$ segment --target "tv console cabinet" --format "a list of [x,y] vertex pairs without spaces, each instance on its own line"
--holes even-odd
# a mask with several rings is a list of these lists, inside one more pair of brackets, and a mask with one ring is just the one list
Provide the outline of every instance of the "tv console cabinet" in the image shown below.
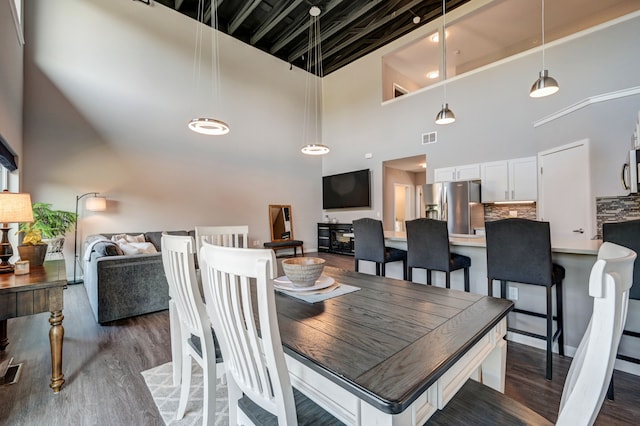
[[349,255],[354,256],[353,228],[353,224],[333,223],[317,223],[318,243],[318,252],[325,252]]

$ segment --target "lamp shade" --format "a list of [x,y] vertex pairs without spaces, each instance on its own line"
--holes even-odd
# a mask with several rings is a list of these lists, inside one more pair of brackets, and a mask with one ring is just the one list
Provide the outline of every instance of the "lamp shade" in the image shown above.
[[106,198],[104,197],[99,197],[95,196],[95,197],[88,198],[85,203],[85,208],[90,211],[105,211],[106,209]]
[[440,112],[437,114],[435,122],[437,124],[449,124],[455,122],[455,117],[454,113],[450,110],[447,103],[445,103],[442,108]]
[[12,193],[5,190],[0,193],[0,223],[34,222],[33,213],[30,194],[26,193]]
[[530,96],[535,98],[548,96],[554,94],[559,90],[559,86],[556,80],[548,75],[548,70],[544,70],[539,73],[539,78],[535,81],[530,90]]

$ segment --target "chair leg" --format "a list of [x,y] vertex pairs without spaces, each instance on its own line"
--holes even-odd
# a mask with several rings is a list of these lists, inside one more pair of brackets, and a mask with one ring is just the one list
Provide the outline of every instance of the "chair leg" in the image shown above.
[[359,261],[356,257],[355,261],[355,265],[354,269],[356,273],[357,272],[359,271]]
[[450,272],[446,271],[445,270],[446,277],[445,275],[445,280],[446,288],[449,289],[450,287]]
[[426,271],[426,280],[428,285],[431,285],[432,283],[432,271],[428,269]]
[[551,287],[546,287],[546,308],[547,312],[546,319],[547,323],[546,356],[546,380],[552,380],[552,355],[553,333],[553,315],[552,298]]
[[563,303],[562,286],[562,282],[556,283],[556,326],[559,331],[558,336],[559,356],[565,356],[564,347],[564,334],[563,311]]
[[413,268],[411,267],[407,267],[406,270],[407,279],[408,281],[412,281],[412,272]]
[[406,282],[407,278],[407,267],[406,269],[407,261],[406,259],[407,258],[403,259],[403,278]]
[[386,276],[386,265],[384,262],[380,264],[376,263],[376,275],[378,276],[382,276],[382,277]]
[[302,245],[300,246],[301,252],[301,256],[304,257],[304,249]]
[[507,297],[507,281],[503,280],[500,281],[501,287],[501,298],[506,299]]
[[465,292],[470,292],[469,273],[469,268],[464,268],[464,286]]
[[606,394],[607,399],[613,401],[615,400],[614,395],[614,378],[613,374],[612,374],[608,389],[607,392],[607,396]]
[[188,400],[190,388],[191,380],[191,366],[192,362],[191,357],[192,356],[185,354],[183,350],[182,377],[180,395],[178,408],[176,414],[176,420],[179,420],[183,418]]

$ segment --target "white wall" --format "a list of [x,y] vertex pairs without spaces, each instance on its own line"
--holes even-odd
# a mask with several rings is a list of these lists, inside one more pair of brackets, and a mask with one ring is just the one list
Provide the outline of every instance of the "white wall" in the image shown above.
[[[23,47],[20,45],[12,15],[9,1],[2,1],[0,5],[0,122],[0,134],[19,158],[22,153],[23,142],[22,137],[23,75]],[[14,192],[19,188],[11,188]]]
[[[33,200],[54,203],[54,207],[74,211],[76,195],[95,190],[109,197],[108,211],[102,215],[81,211],[80,236],[99,232],[192,229],[196,225],[250,225],[250,240],[270,241],[268,204],[292,204],[295,238],[304,240],[307,251],[316,247],[316,222],[321,221],[321,159],[301,155],[305,73],[298,69],[289,70],[288,64],[220,33],[220,51],[222,98],[218,111],[212,111],[209,58],[210,49],[205,45],[200,90],[194,89],[193,66],[196,22],[158,3],[152,7],[128,0],[33,0],[27,4],[28,40],[25,69],[25,188],[31,192]],[[193,116],[212,113],[231,124],[231,133],[221,137],[207,137],[188,131],[186,124]],[[211,41],[207,27],[204,40]]]
[[[532,122],[589,97],[640,85],[640,49],[637,42],[640,38],[640,16],[635,14],[632,19],[622,20],[619,24],[549,44],[546,49],[546,66],[562,87],[559,93],[547,98],[531,99],[528,92],[541,67],[541,51],[537,49],[447,82],[447,100],[458,120],[449,126],[438,126],[433,122],[443,100],[443,85],[437,85],[383,104],[381,100],[381,63],[383,55],[421,36],[424,31],[418,30],[325,77],[324,86],[325,117],[323,132],[325,141],[333,150],[323,160],[323,175],[331,174],[366,168],[372,169],[373,204],[371,209],[331,213],[342,223],[364,216],[375,217],[382,209],[382,161],[420,154],[427,154],[429,182],[433,179],[433,168],[529,156],[550,148],[586,138],[592,142],[592,187],[594,196],[625,194],[620,184],[620,169],[626,158],[640,103],[639,95],[593,105],[535,129]],[[426,146],[421,145],[420,134],[434,130],[438,131],[438,143]],[[364,159],[364,153],[373,153],[373,159]]]

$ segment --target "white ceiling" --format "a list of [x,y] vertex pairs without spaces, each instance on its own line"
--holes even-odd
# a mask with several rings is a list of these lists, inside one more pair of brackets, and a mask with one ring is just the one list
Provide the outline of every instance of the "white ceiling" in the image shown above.
[[[529,0],[496,0],[453,22],[447,21],[447,37],[446,41],[447,55],[447,79],[454,76],[540,45],[542,20],[541,1]],[[545,4],[545,43],[555,40],[640,9],[640,0],[547,0]],[[439,79],[428,79],[427,72],[439,70],[438,44],[427,37],[416,41],[384,57],[384,63],[423,87],[436,83]]]

